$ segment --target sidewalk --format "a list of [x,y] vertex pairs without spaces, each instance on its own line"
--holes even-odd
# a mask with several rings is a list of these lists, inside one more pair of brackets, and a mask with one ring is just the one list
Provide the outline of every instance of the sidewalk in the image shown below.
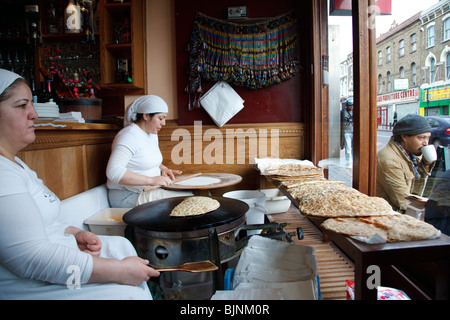
[[323,169],[328,169],[328,179],[331,180],[343,181],[347,186],[352,187],[352,168],[350,167],[346,167],[344,163],[345,163],[345,158],[341,157],[341,161],[340,159],[330,159],[326,160],[327,164],[321,165],[325,168]]

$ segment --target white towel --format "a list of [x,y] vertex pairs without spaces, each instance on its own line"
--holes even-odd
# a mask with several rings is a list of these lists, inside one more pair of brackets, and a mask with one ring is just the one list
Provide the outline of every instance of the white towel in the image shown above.
[[228,83],[221,81],[215,84],[207,93],[200,98],[200,102],[203,108],[206,110],[217,126],[221,127],[239,112],[244,107],[243,103],[245,102],[235,91]]

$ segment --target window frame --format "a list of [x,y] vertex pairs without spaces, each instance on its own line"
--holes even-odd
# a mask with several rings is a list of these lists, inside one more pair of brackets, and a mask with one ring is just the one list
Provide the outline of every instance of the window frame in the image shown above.
[[411,44],[411,53],[416,52],[417,50],[417,38],[416,40],[417,36],[416,33],[415,33],[410,36]]
[[405,43],[404,39],[401,39],[399,42],[399,57],[404,57],[405,55]]
[[435,46],[435,23],[433,22],[427,26],[427,48],[430,48]]

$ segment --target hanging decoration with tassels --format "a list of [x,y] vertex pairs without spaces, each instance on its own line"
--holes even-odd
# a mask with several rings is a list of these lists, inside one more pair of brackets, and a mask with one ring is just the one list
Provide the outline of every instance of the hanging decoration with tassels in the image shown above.
[[[297,41],[297,20],[293,11],[283,15],[253,24],[240,24],[209,17],[201,13],[197,13],[190,41],[187,47],[189,55],[188,78],[188,84],[185,90],[189,95],[189,103],[186,109],[189,111],[200,107],[199,99],[203,92],[201,83],[203,79],[207,81],[224,81],[253,89],[258,89],[272,85],[291,78],[298,72],[299,64],[296,47]],[[194,100],[190,100],[193,94]]]

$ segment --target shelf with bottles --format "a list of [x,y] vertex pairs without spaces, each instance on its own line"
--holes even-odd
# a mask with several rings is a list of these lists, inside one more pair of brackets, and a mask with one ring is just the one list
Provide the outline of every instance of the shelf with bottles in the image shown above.
[[34,1],[23,1],[13,2],[11,1],[7,6],[6,10],[0,11],[0,68],[12,71],[20,75],[29,83],[35,76],[35,55],[34,48],[39,42],[39,6],[36,7]]
[[100,41],[102,81],[102,88],[110,89],[115,94],[122,92],[121,89],[128,92],[132,91],[142,93],[145,87],[144,66],[145,55],[144,48],[143,16],[144,6],[142,0],[133,0],[126,2],[119,2],[107,0],[100,0],[99,4],[100,10]]
[[75,43],[51,43],[46,47],[40,49],[40,65],[41,77],[46,80],[51,79],[57,94],[56,100],[62,98],[91,98],[97,95],[100,88],[100,70],[99,66],[100,62],[98,46],[87,43],[73,42]]
[[97,0],[41,0],[42,40],[47,41],[72,42],[79,42],[94,43],[98,42],[99,36],[98,27]]

